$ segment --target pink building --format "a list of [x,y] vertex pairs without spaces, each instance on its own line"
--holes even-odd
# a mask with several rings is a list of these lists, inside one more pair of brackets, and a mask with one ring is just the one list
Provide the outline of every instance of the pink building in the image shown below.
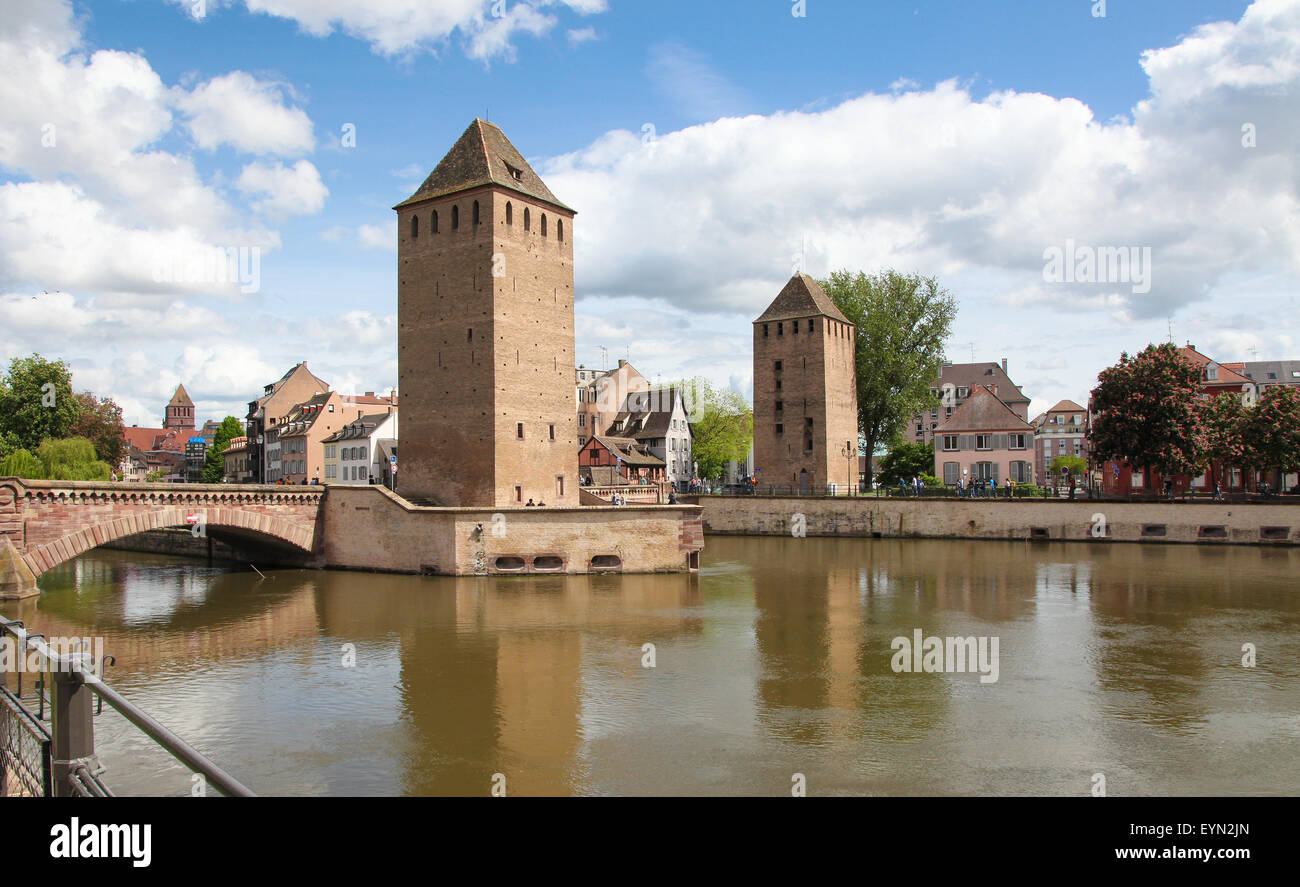
[[987,386],[975,385],[968,398],[935,432],[935,475],[949,485],[954,485],[960,480],[966,483],[991,480],[1000,485],[1009,477],[1015,483],[1032,483],[1034,478],[1033,428]]

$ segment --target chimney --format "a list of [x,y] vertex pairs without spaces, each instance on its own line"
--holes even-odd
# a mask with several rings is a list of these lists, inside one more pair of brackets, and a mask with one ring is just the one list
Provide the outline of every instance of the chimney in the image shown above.
[[624,359],[618,359],[618,366],[620,369],[627,365],[628,361]]
[[373,398],[374,396],[374,392],[372,391],[366,391],[364,396]]
[[1007,372],[1008,362],[1006,357],[1003,357],[1001,363],[1003,372],[1005,373]]

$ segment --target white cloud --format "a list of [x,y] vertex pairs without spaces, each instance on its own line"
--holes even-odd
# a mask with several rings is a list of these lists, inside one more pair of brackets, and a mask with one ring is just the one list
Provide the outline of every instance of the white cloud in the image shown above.
[[571,29],[566,32],[566,35],[569,45],[575,47],[598,39],[597,33],[594,27],[586,27],[579,29]]
[[188,93],[179,89],[175,104],[189,117],[188,126],[196,145],[210,150],[226,143],[246,153],[294,155],[309,153],[313,146],[312,122],[300,108],[285,106],[280,86],[259,80],[242,71],[235,71],[207,81]]
[[358,248],[391,252],[396,253],[397,235],[394,221],[387,226],[364,224],[354,229],[346,226],[333,226],[322,232],[321,237],[328,242],[341,244],[348,243],[355,244]]
[[[609,8],[606,0],[403,0],[368,0],[364,4],[346,0],[243,0],[248,11],[293,20],[303,31],[321,38],[338,31],[367,42],[375,52],[386,55],[425,51],[435,52],[457,34],[463,39],[466,53],[475,59],[514,58],[514,38],[522,33],[539,38],[550,32],[558,21],[556,17],[540,10],[562,6],[579,15],[597,14]],[[171,0],[187,9],[193,0]]]
[[235,185],[242,192],[255,198],[252,205],[255,210],[273,219],[281,219],[292,215],[313,214],[321,210],[329,193],[313,163],[300,159],[291,168],[279,163],[252,162],[244,167]]

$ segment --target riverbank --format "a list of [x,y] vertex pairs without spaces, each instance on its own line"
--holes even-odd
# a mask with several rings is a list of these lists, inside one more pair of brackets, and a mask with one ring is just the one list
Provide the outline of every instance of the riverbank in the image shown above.
[[1127,502],[1075,500],[986,500],[851,498],[820,498],[700,495],[683,497],[682,501],[700,505],[705,534],[723,535],[1028,540],[1286,545],[1300,545],[1300,506],[1271,503],[1239,503]]

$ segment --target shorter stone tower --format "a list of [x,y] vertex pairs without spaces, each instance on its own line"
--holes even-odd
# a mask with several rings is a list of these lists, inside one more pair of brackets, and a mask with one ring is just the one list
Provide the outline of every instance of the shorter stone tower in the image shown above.
[[839,493],[856,488],[859,476],[855,346],[855,328],[811,276],[796,273],[754,324],[754,461],[759,490],[773,484],[799,492],[820,492],[829,484],[835,484]]

